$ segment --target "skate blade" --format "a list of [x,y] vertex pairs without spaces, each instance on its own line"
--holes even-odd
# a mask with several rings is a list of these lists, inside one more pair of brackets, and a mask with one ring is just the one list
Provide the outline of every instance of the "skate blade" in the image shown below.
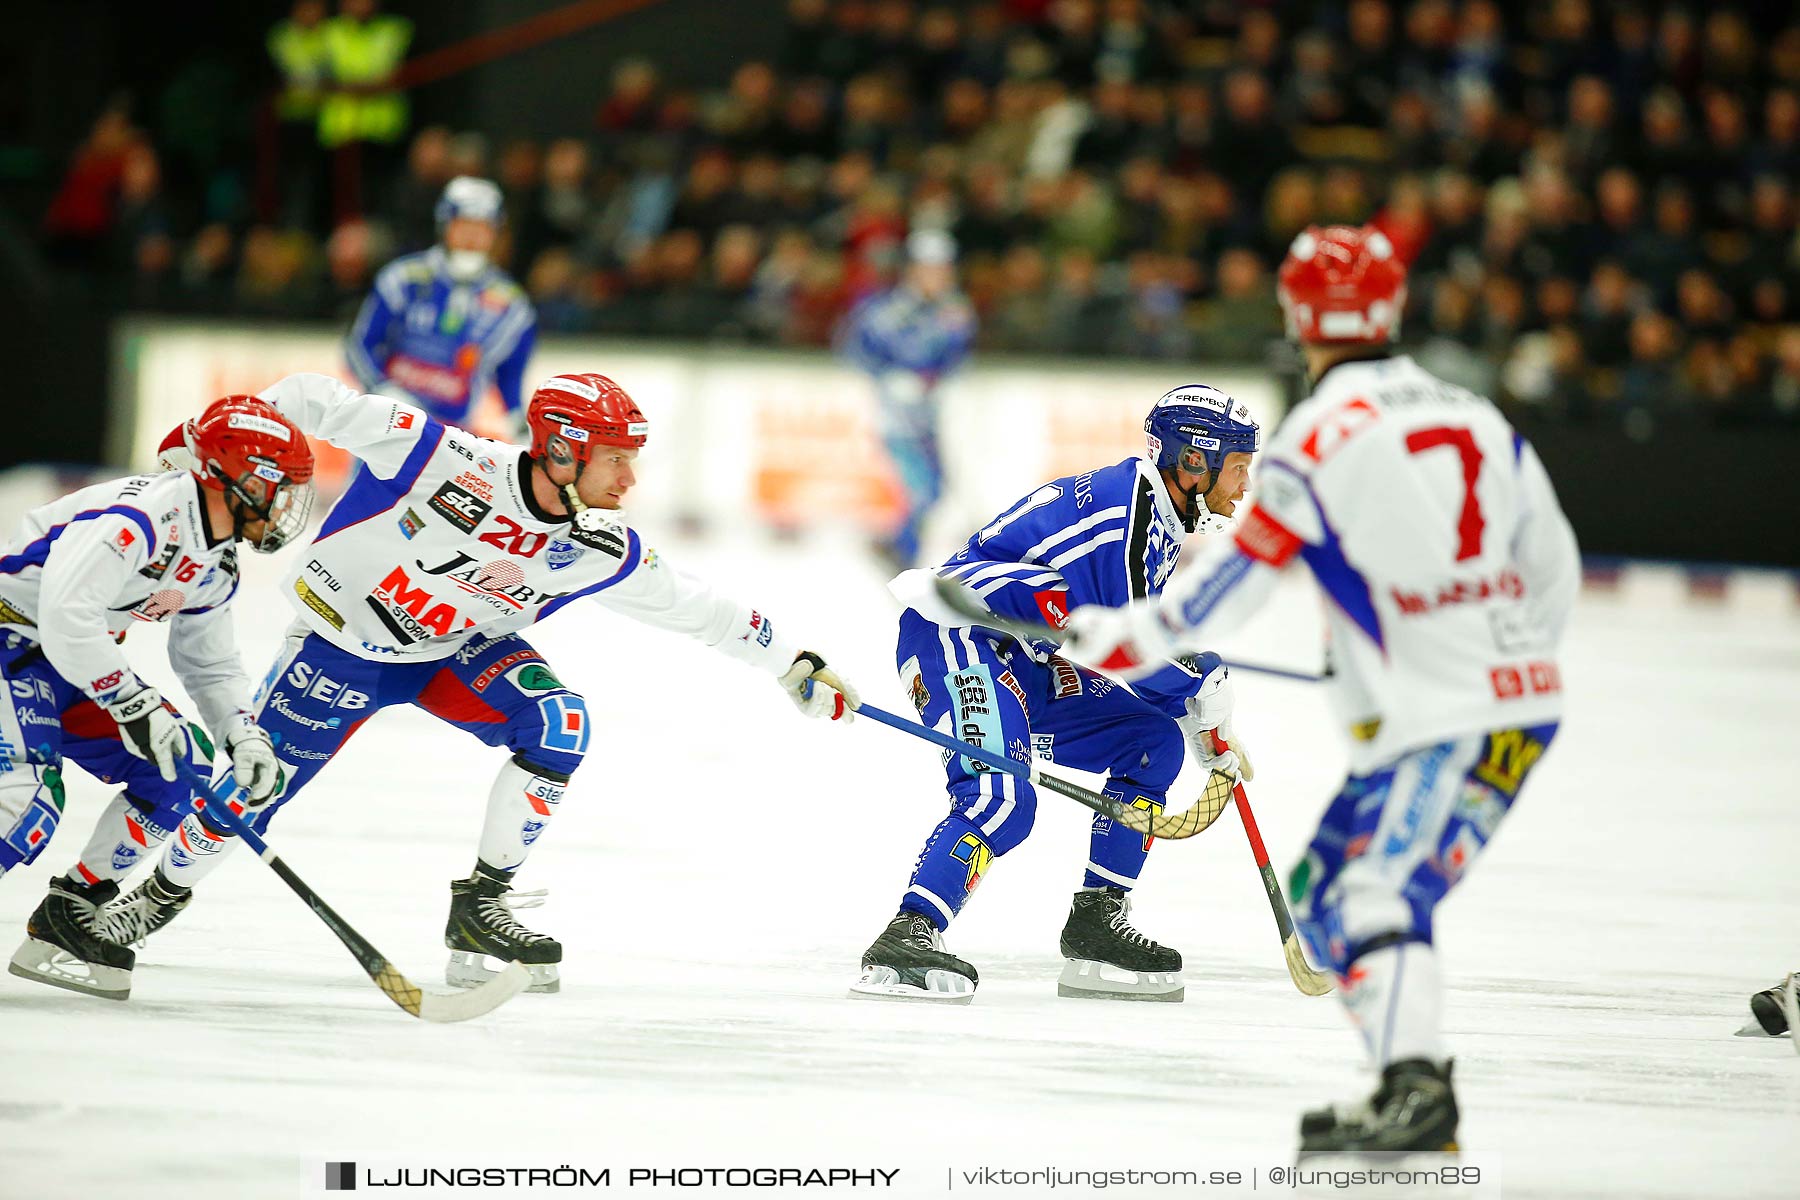
[[1453,1138],[1437,1149],[1379,1150],[1371,1148],[1299,1150],[1295,1158],[1295,1166],[1327,1171],[1377,1165],[1395,1170],[1424,1171],[1460,1162],[1460,1146]]
[[849,988],[848,997],[854,999],[964,1005],[972,1003],[976,986],[965,977],[952,972],[937,970],[928,971],[926,976],[927,986],[923,988],[899,982],[898,974],[892,968],[872,967],[865,970],[861,978]]
[[1058,997],[1174,1003],[1185,1001],[1185,987],[1181,972],[1136,972],[1093,960],[1068,960],[1058,981],[1057,991]]
[[109,1000],[124,1001],[130,996],[131,970],[86,963],[61,948],[29,937],[13,955],[8,968],[10,973],[24,979]]
[[[446,967],[445,979],[447,984],[454,987],[468,989],[481,987],[500,975],[502,971],[486,966],[487,958],[478,952],[453,951]],[[523,990],[529,993],[552,994],[560,991],[559,963],[543,964],[523,964],[532,982]]]

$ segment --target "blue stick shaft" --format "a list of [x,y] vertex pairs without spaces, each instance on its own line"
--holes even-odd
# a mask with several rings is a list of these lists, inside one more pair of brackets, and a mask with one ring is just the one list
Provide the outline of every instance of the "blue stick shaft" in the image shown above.
[[199,797],[208,801],[204,811],[209,819],[229,833],[239,837],[260,856],[268,850],[267,843],[239,816],[229,807],[229,798],[237,789],[228,774],[216,792],[210,783],[197,773],[185,758],[178,758],[176,764],[178,773]]
[[884,724],[980,762],[1032,784],[1065,796],[1102,815],[1129,824],[1134,812],[1114,797],[1093,791],[1038,769],[1034,763],[1023,763],[947,735],[864,702],[855,711]]
[[1028,782],[1033,782],[1036,773],[1029,764],[1020,763],[1006,756],[995,754],[982,747],[966,742],[874,706],[865,701],[856,708],[857,715],[867,716],[877,721],[983,763]]

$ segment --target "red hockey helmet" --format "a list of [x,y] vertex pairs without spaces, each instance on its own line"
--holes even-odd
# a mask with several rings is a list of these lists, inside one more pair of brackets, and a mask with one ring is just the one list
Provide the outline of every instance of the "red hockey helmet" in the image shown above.
[[303,433],[272,406],[257,397],[242,394],[224,397],[169,434],[158,451],[164,466],[189,470],[205,486],[240,502],[235,514],[240,533],[244,522],[260,519],[265,522],[264,534],[253,544],[258,551],[270,552],[289,542],[304,526],[313,502],[314,455]]
[[1296,237],[1278,273],[1278,296],[1290,337],[1300,343],[1385,343],[1397,336],[1406,296],[1405,269],[1386,235],[1372,228],[1332,226],[1307,228]]
[[536,460],[587,463],[596,445],[638,448],[647,443],[648,421],[631,397],[611,379],[596,373],[559,375],[545,381],[532,395],[526,412],[531,435],[530,455]]

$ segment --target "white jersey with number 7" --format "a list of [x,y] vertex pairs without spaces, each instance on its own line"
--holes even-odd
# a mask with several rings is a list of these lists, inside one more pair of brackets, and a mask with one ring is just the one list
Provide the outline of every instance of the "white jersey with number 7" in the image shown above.
[[1262,607],[1281,572],[1300,562],[1309,567],[1328,601],[1332,701],[1350,736],[1352,770],[1364,772],[1407,750],[1483,730],[1534,725],[1559,719],[1564,685],[1556,651],[1580,581],[1576,540],[1538,455],[1487,399],[1433,377],[1406,356],[1341,362],[1324,373],[1311,397],[1290,413],[1263,454],[1250,508],[1230,544],[1216,547],[1165,591],[1160,612],[1186,644],[1209,644]]

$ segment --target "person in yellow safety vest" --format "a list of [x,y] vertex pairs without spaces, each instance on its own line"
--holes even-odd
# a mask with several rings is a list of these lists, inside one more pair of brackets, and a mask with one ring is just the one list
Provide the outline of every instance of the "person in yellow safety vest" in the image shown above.
[[326,5],[324,0],[295,0],[289,17],[272,27],[267,39],[267,50],[282,75],[284,86],[276,102],[277,115],[283,123],[304,122],[313,127],[317,119],[330,68],[325,32]]
[[340,89],[328,92],[319,110],[319,143],[328,150],[354,142],[377,143],[390,146],[399,142],[406,132],[409,115],[408,102],[404,92],[380,88],[397,71],[405,57],[413,31],[412,23],[404,17],[378,14],[378,0],[340,0],[339,15],[323,23],[324,40],[332,82]]

